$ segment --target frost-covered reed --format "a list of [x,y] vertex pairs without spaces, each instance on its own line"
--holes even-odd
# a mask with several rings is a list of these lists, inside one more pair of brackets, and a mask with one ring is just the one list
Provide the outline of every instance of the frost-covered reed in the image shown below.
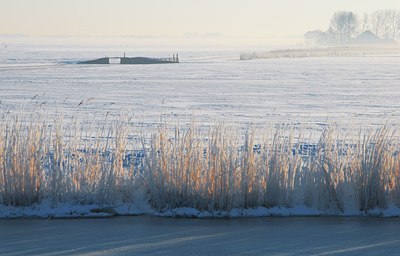
[[28,118],[12,115],[2,119],[0,130],[0,204],[20,206],[32,205],[45,199],[55,203],[59,202],[77,204],[107,204],[124,201],[131,201],[131,196],[134,185],[134,171],[123,167],[124,153],[127,145],[125,124],[123,120],[110,122],[95,130],[76,121],[67,128],[64,127],[61,119],[48,123],[39,116],[32,116]]
[[[46,200],[56,203],[115,205],[123,203],[142,204],[134,194],[140,189],[144,190],[148,201],[153,208],[159,211],[180,207],[190,207],[208,211],[221,210],[228,211],[234,208],[273,207],[277,206],[288,207],[303,205],[334,214],[349,211],[366,211],[376,208],[385,208],[391,205],[400,206],[400,180],[399,139],[396,129],[386,125],[371,131],[361,131],[357,134],[348,135],[333,126],[320,132],[312,132],[320,138],[312,141],[309,136],[289,125],[269,128],[262,131],[248,129],[244,132],[231,126],[219,124],[206,128],[193,124],[182,128],[163,125],[150,136],[141,135],[142,146],[138,150],[132,142],[131,120],[124,117],[111,120],[106,119],[100,124],[93,125],[77,122],[65,122],[60,118],[53,122],[46,122],[40,114],[27,118],[16,115],[3,115],[0,126],[0,204],[19,206],[31,205]],[[132,157],[133,148],[144,153],[138,160]]]
[[385,208],[392,204],[400,206],[399,195],[399,174],[400,160],[398,156],[399,140],[394,130],[385,125],[374,131],[360,133],[346,138],[333,128],[328,128],[320,134],[319,142],[312,143],[300,134],[295,135],[293,127],[288,126],[273,128],[263,132],[264,139],[256,141],[256,133],[249,131],[243,136],[235,134],[227,126],[215,125],[209,133],[203,133],[194,126],[184,130],[176,130],[174,136],[168,135],[168,130],[162,129],[152,137],[150,149],[146,155],[144,171],[149,190],[150,201],[153,207],[159,210],[181,207],[192,207],[202,211],[229,210],[233,208],[274,207],[293,207],[299,205],[304,205],[334,214],[339,214],[345,211],[364,211],[376,208]]

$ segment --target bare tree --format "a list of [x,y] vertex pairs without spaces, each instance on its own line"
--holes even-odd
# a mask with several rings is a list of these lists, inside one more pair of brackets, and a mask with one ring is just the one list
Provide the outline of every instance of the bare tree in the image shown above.
[[388,13],[388,21],[391,32],[391,38],[392,40],[396,40],[399,35],[400,37],[400,11],[398,10],[389,10]]
[[386,39],[384,40],[389,40],[391,35],[391,26],[390,21],[391,11],[389,10],[383,10],[382,13],[383,17],[382,34],[382,38]]
[[330,28],[330,29],[336,36],[336,40],[340,43],[347,42],[350,40],[351,36],[353,36],[357,29],[358,24],[358,20],[357,16],[353,12],[343,11],[337,11],[339,12],[335,12],[331,19]]
[[395,31],[394,34],[394,39],[396,39],[400,37],[400,10],[397,10],[396,21],[395,20],[394,31]]
[[374,12],[372,15],[372,24],[375,34],[386,40],[395,40],[400,34],[400,11],[398,10],[381,10]]
[[357,15],[350,11],[336,11],[331,18],[329,27],[327,31],[315,30],[307,32],[304,36],[306,43],[312,45],[342,43],[347,43],[357,33],[362,33],[366,31],[371,31],[379,37],[388,41],[400,39],[400,10],[380,10],[376,11],[371,14],[364,13],[361,19],[358,19]]
[[369,26],[370,23],[369,22],[370,18],[368,14],[366,13],[365,12],[361,21],[360,28],[360,33],[362,33],[370,29]]
[[312,46],[319,45],[323,45],[329,43],[327,33],[320,30],[313,30],[305,33],[304,36],[306,44]]
[[373,31],[377,36],[381,36],[381,34],[382,28],[385,22],[385,14],[384,12],[380,10],[381,11],[375,11],[372,15],[372,27]]

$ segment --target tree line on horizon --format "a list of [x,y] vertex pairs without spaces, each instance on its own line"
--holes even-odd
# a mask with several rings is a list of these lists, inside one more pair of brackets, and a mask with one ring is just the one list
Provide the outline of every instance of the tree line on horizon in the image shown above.
[[307,43],[312,44],[317,44],[321,45],[326,44],[345,44],[350,42],[355,37],[367,31],[374,34],[385,42],[394,42],[400,38],[400,10],[391,9],[379,10],[369,14],[365,13],[362,17],[351,11],[338,11],[333,14],[330,20],[330,24],[327,31],[317,30],[307,31],[304,36]]

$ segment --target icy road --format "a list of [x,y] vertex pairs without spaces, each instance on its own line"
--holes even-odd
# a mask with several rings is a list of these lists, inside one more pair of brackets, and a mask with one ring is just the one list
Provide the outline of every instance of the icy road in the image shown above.
[[400,248],[400,219],[360,218],[312,217],[226,219],[180,219],[139,216],[140,217],[121,217],[102,219],[55,219],[51,220],[31,219],[0,220],[0,255],[398,255]]

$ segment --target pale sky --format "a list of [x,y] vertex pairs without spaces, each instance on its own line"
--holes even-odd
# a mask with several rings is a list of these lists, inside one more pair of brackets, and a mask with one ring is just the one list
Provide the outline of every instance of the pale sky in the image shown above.
[[330,17],[336,10],[352,10],[360,15],[381,9],[400,9],[400,0],[272,0],[155,0],[11,0],[0,0],[0,34],[24,34],[36,36],[122,36],[217,37],[283,37],[302,36],[307,30],[318,29],[327,29]]

